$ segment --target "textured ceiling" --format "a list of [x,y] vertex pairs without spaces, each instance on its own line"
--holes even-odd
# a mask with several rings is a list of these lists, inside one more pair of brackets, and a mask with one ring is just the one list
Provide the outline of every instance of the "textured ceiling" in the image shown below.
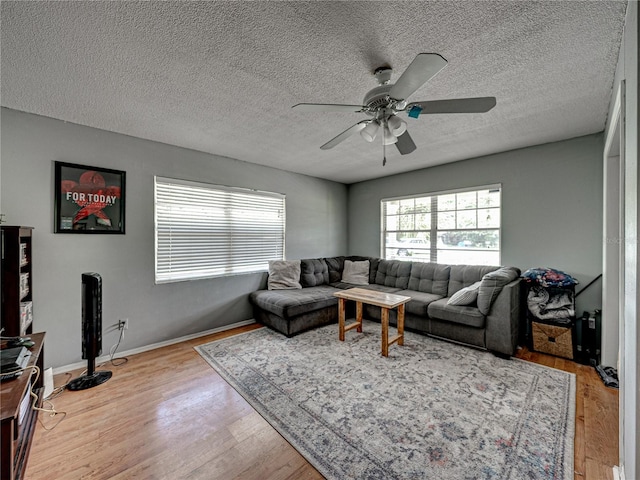
[[[271,2],[1,1],[1,105],[9,108],[323,178],[350,183],[497,152],[599,132],[604,129],[627,1],[571,1]],[[408,99],[414,101],[495,95],[498,105],[486,114],[426,115],[407,121],[418,150],[402,157],[394,147],[387,149],[387,165],[382,167],[382,145],[367,143],[357,134],[329,151],[318,147],[367,116],[353,113],[299,113],[290,108],[300,102],[360,104],[366,92],[377,85],[371,72],[385,63],[393,67],[392,83],[420,52],[439,52],[450,64]]]

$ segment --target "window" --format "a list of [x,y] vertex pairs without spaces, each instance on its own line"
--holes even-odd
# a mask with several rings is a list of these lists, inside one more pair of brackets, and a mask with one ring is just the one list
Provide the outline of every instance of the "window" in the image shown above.
[[159,177],[155,177],[155,223],[156,283],[161,283],[268,270],[268,260],[284,259],[285,225],[285,199],[283,195],[246,189],[226,187]]
[[500,248],[501,188],[499,184],[470,190],[462,190],[407,197],[381,200],[382,220],[382,257],[388,259],[402,259],[408,257],[413,261],[434,262],[446,264],[500,265]]

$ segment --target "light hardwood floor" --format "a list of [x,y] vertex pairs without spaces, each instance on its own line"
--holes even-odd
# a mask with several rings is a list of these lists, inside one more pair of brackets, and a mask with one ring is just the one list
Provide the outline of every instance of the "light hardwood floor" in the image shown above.
[[594,368],[564,359],[522,349],[516,356],[525,360],[570,372],[576,374],[576,424],[574,446],[574,480],[609,480],[613,479],[612,467],[618,463],[618,390],[613,388],[605,387]]
[[[126,364],[117,367],[109,365],[100,368],[113,371],[113,377],[103,385],[84,391],[66,391],[53,400],[56,410],[67,412],[66,418],[56,425],[60,417],[41,412],[25,477],[29,480],[100,479],[249,479],[272,480],[322,479],[321,475],[294,449],[232,388],[200,357],[192,346],[261,327],[251,325],[131,356]],[[565,360],[523,350],[517,354],[520,358],[575,373],[577,377],[575,464],[575,480],[612,480],[611,467],[617,463],[618,430],[617,425],[618,397],[617,390],[604,387],[594,369]],[[55,385],[66,384],[69,374],[55,376]]]

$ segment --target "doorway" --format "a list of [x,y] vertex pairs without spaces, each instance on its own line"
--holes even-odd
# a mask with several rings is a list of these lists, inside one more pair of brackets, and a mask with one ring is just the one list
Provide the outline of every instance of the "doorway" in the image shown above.
[[624,128],[624,118],[625,84],[623,80],[619,85],[612,111],[610,127],[606,133],[603,164],[603,267],[601,359],[602,365],[615,367],[618,371],[619,385],[619,439],[620,467],[623,467],[624,437],[623,433],[624,417],[624,385],[622,381],[625,367],[625,325],[624,321],[625,225],[624,219],[625,193]]

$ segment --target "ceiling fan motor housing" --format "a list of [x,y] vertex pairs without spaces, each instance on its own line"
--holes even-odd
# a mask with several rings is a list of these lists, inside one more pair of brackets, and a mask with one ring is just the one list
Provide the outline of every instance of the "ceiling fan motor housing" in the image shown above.
[[365,95],[363,102],[365,113],[378,119],[387,118],[392,115],[396,115],[398,112],[403,111],[407,104],[406,101],[399,101],[390,97],[389,92],[393,86],[393,84],[385,84],[374,88]]
[[396,103],[389,97],[389,92],[393,85],[385,84],[374,88],[367,93],[364,98],[363,105],[368,109],[367,113],[375,116],[376,111],[383,108],[391,108],[392,103]]

